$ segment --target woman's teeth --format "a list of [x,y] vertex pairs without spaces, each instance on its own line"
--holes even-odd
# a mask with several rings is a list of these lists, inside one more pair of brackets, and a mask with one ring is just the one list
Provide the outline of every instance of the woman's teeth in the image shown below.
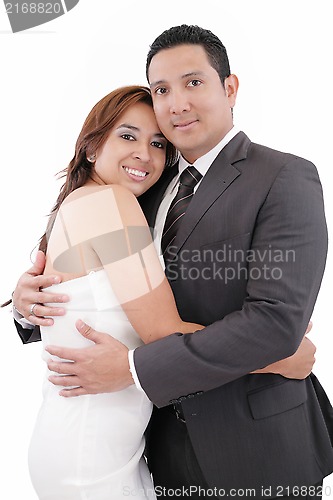
[[148,172],[145,172],[138,170],[126,167],[124,167],[124,169],[127,173],[140,177],[146,177],[147,174],[148,176]]

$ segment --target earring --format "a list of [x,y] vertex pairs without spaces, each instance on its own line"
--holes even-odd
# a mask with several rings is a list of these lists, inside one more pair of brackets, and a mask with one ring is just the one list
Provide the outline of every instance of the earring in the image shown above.
[[92,163],[94,163],[96,159],[96,154],[94,153],[87,157],[87,160]]

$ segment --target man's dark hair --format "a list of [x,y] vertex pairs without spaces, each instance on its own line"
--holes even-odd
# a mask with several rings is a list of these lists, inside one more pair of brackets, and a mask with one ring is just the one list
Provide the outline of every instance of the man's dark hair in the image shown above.
[[154,42],[150,45],[150,49],[147,56],[146,67],[146,76],[148,81],[148,71],[152,59],[159,51],[177,46],[186,44],[201,45],[205,51],[211,65],[217,72],[223,85],[225,80],[230,74],[230,67],[226,49],[219,38],[210,31],[195,25],[184,25],[172,27],[164,32],[156,38]]

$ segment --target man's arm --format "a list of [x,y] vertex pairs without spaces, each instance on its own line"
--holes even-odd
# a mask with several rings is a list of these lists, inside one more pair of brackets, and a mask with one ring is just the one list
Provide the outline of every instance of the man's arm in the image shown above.
[[[247,294],[242,309],[233,312],[199,332],[187,336],[175,335],[136,349],[134,359],[137,373],[141,384],[150,399],[158,406],[164,406],[174,399],[201,391],[208,391],[237,379],[259,368],[294,354],[302,340],[306,327],[312,314],[324,271],[327,251],[327,231],[321,185],[314,165],[303,159],[293,158],[277,175],[257,216],[251,246],[253,253],[264,256],[264,250],[270,248],[279,250],[283,256],[294,250],[295,258],[285,259],[277,264],[281,268],[280,279],[273,280],[265,279],[264,274],[258,279],[252,279],[251,267],[257,267],[259,262],[249,263]],[[263,268],[272,266],[268,251],[260,264]]]
[[[49,359],[48,364],[49,370],[59,374],[50,376],[49,380],[56,385],[66,387],[59,392],[61,396],[69,397],[92,394],[112,392],[124,389],[134,383],[134,377],[130,370],[128,348],[110,335],[96,331],[82,321],[78,321],[76,325],[79,332],[85,337],[94,342],[95,346],[82,349],[73,349],[56,346],[49,346],[45,349],[51,354],[72,361],[66,362],[59,362]],[[272,373],[281,375],[287,378],[298,379],[304,379],[311,373],[315,360],[316,347],[305,335],[295,354],[285,360],[281,360],[253,373]],[[310,331],[312,327],[311,321],[306,332]],[[69,389],[65,388],[74,386],[78,387]]]
[[282,375],[286,378],[295,379],[304,379],[311,374],[315,360],[316,347],[306,335],[309,333],[312,328],[312,322],[310,322],[300,345],[295,353],[291,356],[268,365],[264,368],[253,371],[252,373],[260,373],[265,374],[269,373]]
[[[14,307],[17,313],[14,320],[18,333],[23,343],[30,343],[40,340],[40,335],[39,326],[49,326],[53,324],[53,319],[43,317],[46,316],[60,316],[65,314],[64,308],[50,307],[46,307],[42,304],[50,302],[59,303],[67,302],[69,298],[65,295],[47,293],[39,291],[41,288],[48,287],[61,281],[60,276],[42,276],[45,265],[45,256],[42,251],[38,251],[35,262],[32,267],[21,276],[18,282],[12,297]],[[31,314],[31,304],[37,304],[33,310],[35,315]],[[20,315],[25,319],[24,323],[20,321]],[[32,326],[27,327],[27,323]]]

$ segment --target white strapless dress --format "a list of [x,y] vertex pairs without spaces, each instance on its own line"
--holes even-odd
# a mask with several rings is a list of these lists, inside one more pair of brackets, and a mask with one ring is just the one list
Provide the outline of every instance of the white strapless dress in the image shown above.
[[[29,466],[31,478],[39,499],[44,500],[119,500],[123,498],[136,498],[134,500],[155,499],[152,481],[145,461],[142,455],[145,444],[144,433],[152,412],[152,405],[145,394],[133,385],[121,392],[65,398],[58,395],[60,388],[48,382],[49,371],[47,370],[43,386],[43,402],[37,418],[29,449]],[[53,326],[40,329],[44,346],[49,344],[81,348],[91,345],[91,341],[82,337],[75,328],[75,321],[80,318],[99,331],[109,333],[132,349],[142,344],[141,340],[133,329],[117,300],[110,286],[106,273],[103,269],[80,278],[54,285],[50,291],[68,294],[72,299],[67,305],[67,312],[65,316],[56,318]],[[43,350],[43,358],[47,359],[50,355]]]

